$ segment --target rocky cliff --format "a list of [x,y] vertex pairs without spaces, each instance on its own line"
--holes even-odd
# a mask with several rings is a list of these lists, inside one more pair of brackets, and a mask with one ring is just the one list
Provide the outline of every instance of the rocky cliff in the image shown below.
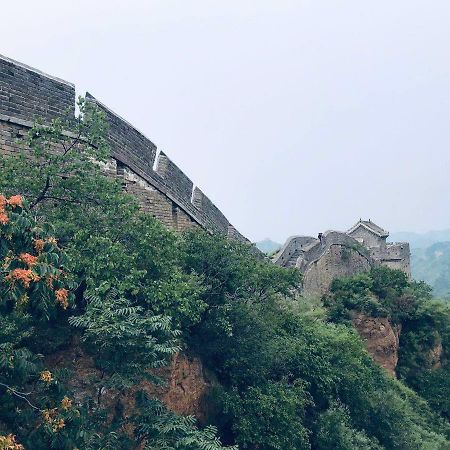
[[195,416],[202,423],[207,423],[207,418],[212,412],[212,406],[208,401],[208,396],[215,382],[214,375],[205,369],[199,358],[180,353],[174,355],[169,365],[161,369],[156,370],[152,373],[162,380],[162,384],[158,385],[145,381],[136,386],[121,393],[106,389],[104,377],[100,370],[96,368],[94,359],[84,351],[78,339],[74,337],[70,346],[51,355],[46,358],[46,364],[49,369],[54,370],[67,369],[70,374],[68,385],[73,390],[75,401],[81,403],[88,401],[94,410],[100,405],[104,406],[108,405],[110,412],[119,406],[126,416],[132,414],[134,409],[134,395],[137,390],[141,389],[156,397],[170,410],[178,414]]

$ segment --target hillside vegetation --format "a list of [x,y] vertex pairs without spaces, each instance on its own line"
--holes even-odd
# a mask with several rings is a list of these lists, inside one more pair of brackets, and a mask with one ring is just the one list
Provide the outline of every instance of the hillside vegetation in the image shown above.
[[412,260],[411,264],[412,268],[412,274],[415,279],[422,280],[432,286],[434,295],[441,298],[450,299],[450,242],[438,242],[426,248],[414,248],[411,250]]
[[[395,271],[376,272],[336,282],[326,302],[307,302],[296,293],[300,280],[299,272],[278,267],[257,256],[252,247],[194,229],[178,235],[143,213],[117,182],[104,176],[97,161],[104,161],[109,152],[103,140],[103,119],[91,106],[80,103],[81,117],[77,125],[56,122],[51,128],[36,125],[27,136],[32,158],[25,154],[0,160],[0,296],[0,449],[149,449],[212,450],[224,448],[261,450],[330,449],[449,449],[448,399],[439,396],[440,390],[449,388],[445,362],[438,371],[423,364],[422,355],[440,339],[444,359],[448,357],[448,308],[432,301],[426,286],[409,282]],[[213,407],[206,427],[200,427],[192,417],[179,417],[140,387],[142,382],[158,383],[158,370],[178,351],[197,355],[218,378],[209,400]],[[371,359],[349,320],[353,311],[387,315],[405,326],[400,381],[391,377]],[[76,344],[94,361],[97,370],[87,378],[53,356]],[[61,133],[70,126],[82,142]],[[86,388],[94,388],[96,397],[84,395]],[[124,402],[133,396],[132,409]],[[83,383],[70,383],[75,377]]]

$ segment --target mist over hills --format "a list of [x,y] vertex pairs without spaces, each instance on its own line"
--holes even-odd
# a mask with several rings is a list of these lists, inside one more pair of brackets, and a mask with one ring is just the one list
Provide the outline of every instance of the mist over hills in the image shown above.
[[425,233],[407,232],[409,231],[397,232],[391,233],[387,241],[394,242],[409,242],[411,249],[420,248],[425,248],[430,246],[438,242],[443,242],[450,241],[450,228],[445,230],[440,230],[430,231]]
[[412,275],[414,279],[424,281],[433,287],[433,292],[435,296],[443,298],[450,298],[450,241],[445,242],[437,242],[426,248],[413,248],[411,251],[411,259]]
[[264,239],[264,240],[256,242],[255,244],[258,249],[264,253],[268,254],[273,252],[276,251],[281,248],[282,244],[275,242],[268,238]]
[[436,297],[446,298],[450,298],[450,229],[444,230],[437,230],[424,233],[406,232],[398,232],[390,234],[389,241],[394,242],[405,241],[410,243],[411,253],[411,266],[413,278],[417,280],[423,280],[433,288],[433,292]]

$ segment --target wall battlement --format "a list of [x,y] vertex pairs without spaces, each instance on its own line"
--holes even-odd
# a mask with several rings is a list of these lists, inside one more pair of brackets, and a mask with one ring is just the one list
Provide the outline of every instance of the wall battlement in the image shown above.
[[409,277],[411,276],[410,261],[410,251],[409,244],[405,242],[392,244],[385,241],[389,233],[371,222],[360,220],[356,225],[346,232],[328,231],[319,234],[318,238],[307,236],[294,236],[288,239],[282,248],[273,258],[274,263],[284,267],[296,267],[304,274],[304,293],[309,294],[323,294],[329,287],[333,279],[367,270],[371,267],[381,265],[404,271]]
[[[180,231],[193,226],[199,226],[211,232],[217,232],[242,241],[247,241],[226,218],[214,204],[164,152],[157,153],[157,147],[153,142],[129,123],[100,102],[87,92],[86,100],[95,103],[104,113],[109,126],[107,139],[110,145],[112,160],[106,165],[106,170],[109,175],[122,178],[124,186],[129,192],[137,197],[143,209],[169,226]],[[37,119],[42,119],[46,124],[57,118],[68,118],[75,117],[75,85],[0,55],[0,155],[10,154],[23,150],[16,142],[16,137],[25,133]]]

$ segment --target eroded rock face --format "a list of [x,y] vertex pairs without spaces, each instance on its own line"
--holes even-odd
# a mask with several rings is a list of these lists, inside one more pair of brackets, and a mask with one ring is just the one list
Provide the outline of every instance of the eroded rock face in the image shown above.
[[370,270],[370,263],[367,257],[363,255],[351,248],[339,245],[332,245],[324,255],[310,265],[304,274],[303,285],[303,291],[304,295],[316,296],[325,294],[329,289],[333,280],[336,278],[348,277],[358,273],[365,272]]
[[75,338],[71,346],[46,358],[46,366],[51,370],[64,367],[71,370],[72,375],[68,383],[69,387],[74,391],[74,400],[79,403],[89,402],[94,409],[100,405],[114,411],[114,406],[120,402],[125,416],[132,415],[134,407],[134,396],[137,390],[144,390],[151,396],[158,398],[169,410],[182,415],[193,415],[202,423],[206,423],[212,408],[207,399],[212,387],[215,383],[215,378],[204,367],[200,359],[196,357],[191,357],[181,353],[174,355],[169,365],[163,368],[153,371],[153,373],[165,381],[165,386],[156,386],[150,382],[144,381],[119,396],[117,392],[103,388],[105,380],[100,370],[96,368],[93,358],[86,354]]
[[206,423],[209,412],[209,406],[206,400],[211,389],[216,382],[214,376],[208,371],[204,367],[200,359],[196,357],[191,358],[181,353],[179,353],[174,356],[170,365],[167,370],[167,387],[163,389],[159,398],[165,404],[167,408],[176,413],[183,415],[193,415],[202,423]]
[[354,315],[352,321],[354,326],[365,343],[367,349],[373,360],[385,369],[389,373],[394,376],[398,360],[399,337],[401,331],[400,326],[392,326],[388,318],[382,317],[372,317],[359,313]]
[[435,369],[439,369],[442,365],[442,361],[443,347],[441,338],[438,334],[436,341],[436,344],[429,350],[427,354],[427,358],[429,362],[430,368]]

